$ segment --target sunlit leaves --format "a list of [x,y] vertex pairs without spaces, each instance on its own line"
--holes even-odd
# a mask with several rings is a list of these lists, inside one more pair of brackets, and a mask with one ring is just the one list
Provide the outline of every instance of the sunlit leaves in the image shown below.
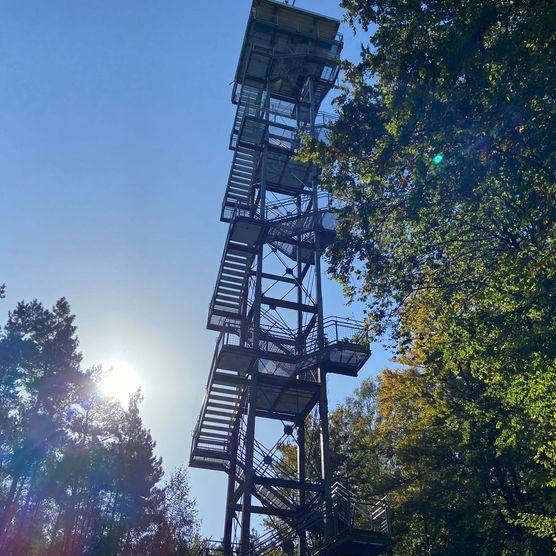
[[[497,457],[513,452],[523,454],[539,473],[528,475],[529,487],[545,502],[556,474],[554,409],[556,405],[556,262],[554,242],[556,211],[556,74],[555,3],[549,2],[497,0],[492,2],[405,2],[344,0],[349,20],[372,32],[370,44],[363,46],[361,63],[346,67],[346,81],[337,105],[341,115],[331,134],[331,144],[313,149],[314,158],[321,164],[323,185],[345,204],[340,213],[337,240],[329,252],[332,273],[349,297],[362,299],[368,306],[369,328],[379,335],[391,331],[401,353],[418,355],[424,372],[434,369],[460,377],[463,369],[482,385],[500,408],[491,414],[479,407],[496,423],[491,441]],[[540,524],[549,504],[541,501],[522,512],[530,517],[518,523],[539,532],[532,524],[537,509]]]

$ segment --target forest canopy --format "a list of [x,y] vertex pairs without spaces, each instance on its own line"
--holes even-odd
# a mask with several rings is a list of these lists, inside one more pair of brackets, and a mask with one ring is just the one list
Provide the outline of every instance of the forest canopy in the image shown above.
[[[542,0],[384,1],[343,0],[347,18],[363,41],[359,62],[344,62],[345,77],[335,104],[339,115],[324,143],[308,139],[299,156],[318,162],[322,184],[335,200],[339,221],[337,239],[328,250],[331,275],[341,283],[348,298],[365,303],[369,330],[395,347],[400,368],[384,371],[376,386],[366,385],[336,416],[336,436],[348,439],[337,448],[354,454],[345,461],[366,463],[348,473],[361,489],[393,490],[395,554],[546,554],[556,536],[556,271],[555,258],[556,158],[556,3]],[[363,403],[372,403],[373,413],[361,415]]]

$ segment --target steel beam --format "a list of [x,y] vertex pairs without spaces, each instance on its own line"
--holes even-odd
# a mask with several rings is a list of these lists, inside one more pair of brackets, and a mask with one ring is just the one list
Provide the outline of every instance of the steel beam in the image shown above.
[[[235,516],[235,506],[234,497],[236,485],[237,453],[237,446],[238,438],[237,431],[236,429],[236,434],[232,436],[230,454],[230,467],[228,477],[226,508],[225,519],[225,526],[223,542],[224,548],[224,556],[232,556],[232,545],[233,523]],[[236,428],[238,428],[239,424],[239,419]]]
[[[299,490],[303,495],[307,492],[316,492],[323,493],[323,485],[319,483],[311,483],[304,481],[297,481],[278,478],[260,476],[256,475],[254,478],[254,482],[261,485],[295,490]],[[306,504],[300,504],[301,507]]]

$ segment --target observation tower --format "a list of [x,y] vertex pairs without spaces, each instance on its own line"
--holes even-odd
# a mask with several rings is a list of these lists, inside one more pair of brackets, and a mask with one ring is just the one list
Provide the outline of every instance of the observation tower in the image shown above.
[[[201,555],[245,556],[284,554],[306,556],[382,554],[390,547],[390,527],[386,499],[363,505],[352,491],[333,481],[330,462],[326,375],[334,373],[355,377],[370,355],[363,327],[351,320],[324,316],[321,286],[321,253],[334,236],[336,223],[325,194],[319,191],[317,168],[295,158],[304,133],[325,140],[329,118],[318,110],[338,77],[342,37],[338,33],[339,21],[273,0],[253,0],[234,82],[232,100],[237,107],[230,138],[233,158],[222,205],[221,221],[229,225],[206,327],[219,333],[199,418],[193,436],[189,466],[225,472],[228,476],[223,543],[207,543],[200,550]],[[264,420],[273,420],[280,431],[274,444],[267,448],[258,440]],[[274,524],[273,529],[256,539],[250,538],[253,515],[261,515]],[[285,446],[296,452],[296,457],[281,457]]]

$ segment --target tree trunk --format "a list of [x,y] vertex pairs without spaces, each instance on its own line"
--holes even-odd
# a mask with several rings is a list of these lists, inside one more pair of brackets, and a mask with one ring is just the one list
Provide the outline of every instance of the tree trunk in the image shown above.
[[[13,476],[5,506],[0,519],[0,553],[2,553],[2,549],[5,547],[12,520],[17,510],[17,503],[21,494],[22,489],[26,479],[22,472]],[[20,482],[21,477],[24,479]]]

